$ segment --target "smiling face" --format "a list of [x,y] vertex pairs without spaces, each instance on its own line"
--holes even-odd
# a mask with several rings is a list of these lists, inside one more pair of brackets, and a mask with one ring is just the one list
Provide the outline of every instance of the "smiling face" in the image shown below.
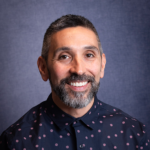
[[52,96],[61,100],[67,105],[76,108],[81,108],[87,106],[93,99],[98,89],[99,85],[100,78],[104,77],[104,70],[106,61],[104,54],[100,55],[100,50],[99,50],[97,38],[94,32],[89,29],[83,27],[77,26],[79,27],[75,27],[67,28],[53,34],[50,40],[51,45],[48,56],[47,67],[48,71],[45,71],[49,74],[47,76],[49,77],[52,89]]

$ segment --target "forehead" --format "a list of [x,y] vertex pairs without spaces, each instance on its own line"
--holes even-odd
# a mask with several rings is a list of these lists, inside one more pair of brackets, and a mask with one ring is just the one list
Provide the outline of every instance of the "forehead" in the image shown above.
[[98,47],[98,42],[97,37],[93,31],[87,28],[79,26],[75,27],[72,27],[66,28],[53,34],[51,37],[50,42],[51,44],[50,48],[51,50],[55,50],[61,47],[68,47],[81,49],[82,47],[89,46],[94,46],[98,48],[96,49],[100,49]]

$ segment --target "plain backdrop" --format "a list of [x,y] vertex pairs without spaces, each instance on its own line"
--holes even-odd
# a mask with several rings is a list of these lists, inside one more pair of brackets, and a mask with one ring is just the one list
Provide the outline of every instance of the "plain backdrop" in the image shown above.
[[47,99],[47,98],[51,91],[49,84],[49,82],[44,82],[41,78],[37,66],[37,60],[41,53],[42,43],[44,34],[50,23],[63,15],[70,14],[74,14],[81,15],[89,19],[95,26],[98,32],[107,61],[105,75],[101,81],[101,85],[97,95],[100,100],[108,104],[112,105],[121,109],[125,112],[143,122],[147,127],[150,136],[150,55],[150,0],[83,0],[28,0],[24,1],[16,0],[1,0],[0,3],[0,133],[16,121],[32,107]]

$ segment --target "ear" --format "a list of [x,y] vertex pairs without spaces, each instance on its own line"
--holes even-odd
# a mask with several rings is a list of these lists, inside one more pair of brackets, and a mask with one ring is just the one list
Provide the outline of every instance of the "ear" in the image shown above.
[[41,56],[40,56],[37,61],[37,65],[40,73],[43,80],[46,81],[49,79],[49,73],[48,75],[47,65],[45,59]]
[[106,62],[106,58],[104,52],[102,55],[101,65],[101,69],[100,78],[103,78],[104,77],[104,73]]

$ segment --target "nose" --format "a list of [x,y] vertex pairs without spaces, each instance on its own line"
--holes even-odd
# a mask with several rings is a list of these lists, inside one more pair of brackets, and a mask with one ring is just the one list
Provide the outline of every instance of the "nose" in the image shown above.
[[72,61],[70,68],[70,73],[74,73],[80,75],[84,74],[85,72],[85,65],[82,59],[78,57],[75,57]]

